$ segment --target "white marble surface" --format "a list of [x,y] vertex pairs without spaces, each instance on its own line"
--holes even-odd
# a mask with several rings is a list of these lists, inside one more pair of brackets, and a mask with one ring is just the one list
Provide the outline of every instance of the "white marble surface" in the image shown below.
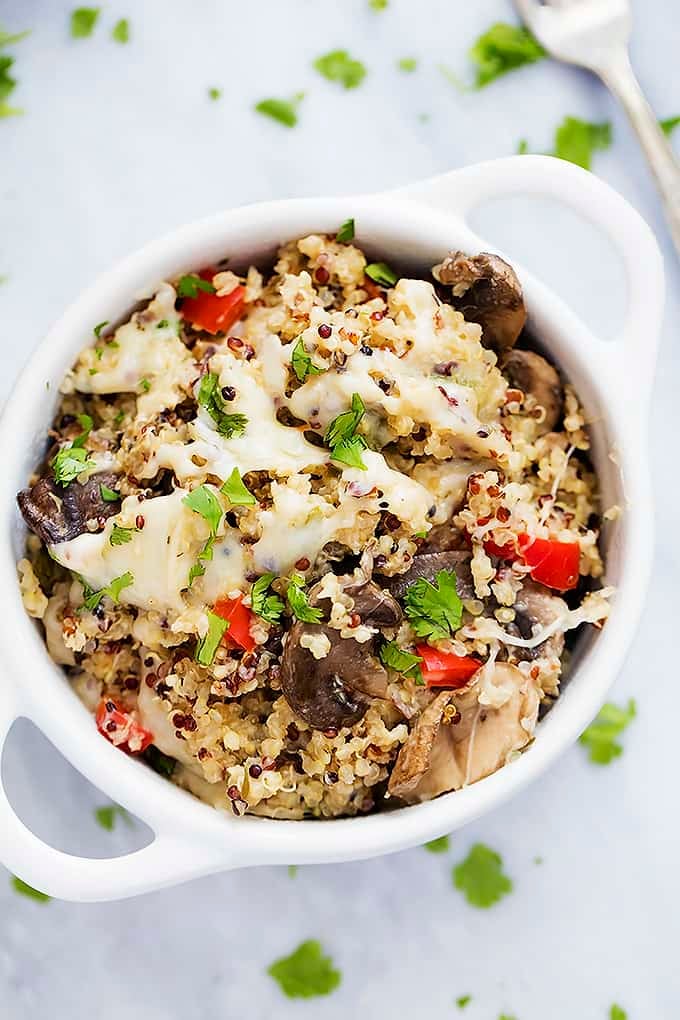
[[[368,863],[300,869],[296,878],[274,868],[228,874],[120,904],[84,906],[55,902],[42,906],[18,896],[0,880],[0,1014],[10,1020],[39,1017],[143,1020],[379,1016],[456,1016],[455,996],[472,994],[465,1020],[493,1020],[503,1011],[524,1020],[604,1020],[613,1000],[627,1007],[630,1020],[670,1020],[680,1016],[677,755],[677,540],[671,536],[680,490],[673,468],[678,398],[678,263],[667,240],[656,196],[628,128],[602,88],[584,74],[546,62],[511,76],[479,94],[456,92],[435,68],[440,62],[462,70],[467,47],[492,21],[513,16],[505,0],[391,0],[388,11],[375,15],[364,0],[270,0],[238,5],[232,0],[150,0],[108,5],[95,38],[77,43],[67,38],[68,3],[0,0],[0,24],[34,31],[15,51],[24,117],[0,122],[0,273],[9,277],[0,288],[1,395],[5,396],[22,361],[66,303],[101,270],[137,244],[180,223],[230,204],[281,196],[380,188],[513,151],[520,136],[545,151],[563,114],[614,120],[615,146],[597,157],[596,169],[640,209],[656,230],[667,254],[669,296],[654,411],[657,555],[647,612],[612,696],[638,699],[639,718],[625,736],[625,755],[608,768],[596,769],[578,746],[517,800],[455,835],[449,855],[433,856],[420,849]],[[612,335],[620,321],[621,271],[599,239],[560,209],[513,202],[491,236],[562,291],[584,317]],[[92,808],[103,801],[28,725],[15,729],[5,772],[25,816],[40,834],[69,850],[108,856],[140,841],[140,830],[104,833],[93,823]],[[680,113],[677,54],[680,14],[675,0],[635,0],[634,63],[660,117]],[[266,965],[307,937],[320,937],[345,975],[341,988],[326,1000],[287,1001],[264,972]],[[450,868],[479,839],[499,850],[515,883],[514,893],[488,912],[471,909],[451,885]],[[363,87],[345,94],[309,69],[315,55],[345,45],[371,68]],[[288,132],[250,112],[254,100],[307,90],[298,129]],[[133,40],[126,48],[108,41],[111,24],[123,14],[131,17]],[[395,71],[396,58],[418,56],[421,67],[411,76]],[[221,103],[210,103],[205,92],[213,84],[225,89]]]

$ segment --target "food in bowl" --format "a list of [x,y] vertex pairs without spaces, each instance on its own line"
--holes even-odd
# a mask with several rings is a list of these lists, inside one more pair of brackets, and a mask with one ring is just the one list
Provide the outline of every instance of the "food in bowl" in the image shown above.
[[426,800],[488,777],[530,746],[538,718],[559,696],[567,633],[607,618],[609,590],[600,588],[599,501],[584,413],[571,386],[529,340],[521,286],[511,266],[494,254],[449,253],[425,280],[400,277],[387,263],[367,260],[348,220],[335,236],[313,234],[283,245],[272,269],[232,272],[227,261],[162,283],[119,327],[99,323],[65,378],[44,459],[17,502],[30,532],[18,575],[26,610],[42,622],[48,653],[64,669],[103,737],[209,803],[232,811],[281,818],[348,816]]

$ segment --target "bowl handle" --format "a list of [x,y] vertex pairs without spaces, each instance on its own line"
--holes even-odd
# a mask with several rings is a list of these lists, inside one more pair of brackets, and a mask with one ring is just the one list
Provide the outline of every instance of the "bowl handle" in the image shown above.
[[[610,374],[615,369],[614,360],[621,366],[620,379],[627,396],[632,393],[646,402],[652,387],[664,298],[664,273],[662,256],[651,229],[627,201],[597,176],[566,161],[547,156],[524,155],[509,157],[477,164],[411,185],[392,193],[424,203],[466,219],[472,210],[489,200],[520,193],[550,197],[567,204],[603,230],[615,246],[624,264],[628,283],[628,306],[625,326],[615,344],[598,342],[601,370]],[[612,356],[612,348],[621,345],[624,349],[624,358]],[[488,242],[475,238],[481,248],[488,247]]]
[[[143,848],[123,856],[106,859],[92,859],[69,854],[56,849],[39,838],[22,822],[11,805],[0,775],[0,859],[12,873],[40,891],[61,899],[84,902],[97,902],[121,899],[162,888],[229,867],[223,852],[186,843],[162,831],[156,831],[152,842]],[[26,713],[8,703],[8,692],[5,688],[0,706],[0,768],[4,745],[13,723]]]

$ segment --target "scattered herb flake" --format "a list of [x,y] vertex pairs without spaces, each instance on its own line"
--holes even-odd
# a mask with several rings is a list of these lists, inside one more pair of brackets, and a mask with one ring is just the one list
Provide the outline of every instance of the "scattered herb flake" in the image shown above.
[[209,610],[207,613],[208,621],[208,629],[205,636],[200,639],[197,645],[195,655],[196,661],[205,666],[211,665],[223,636],[230,625],[228,621]]
[[129,814],[122,806],[115,804],[111,804],[95,809],[94,813],[97,823],[105,830],[111,832],[115,826],[116,819],[119,815],[129,826],[131,821]]
[[404,57],[399,60],[397,64],[398,69],[404,72],[414,72],[417,68],[418,61],[412,57]]
[[508,72],[543,59],[547,55],[544,49],[527,28],[498,21],[479,37],[469,52],[470,59],[476,66],[474,87],[480,89]]
[[298,122],[297,108],[305,93],[299,93],[290,100],[274,98],[269,98],[262,100],[256,104],[254,108],[256,112],[275,120],[286,127],[293,128]]
[[42,892],[29,885],[17,876],[12,876],[11,884],[15,892],[42,903],[50,902],[51,898],[48,894]]
[[625,709],[609,702],[604,705],[595,720],[580,736],[579,741],[588,748],[590,761],[597,764],[606,765],[622,754],[623,749],[616,739],[636,716],[636,702],[631,697]]
[[64,487],[74,480],[83,472],[96,466],[95,462],[89,459],[85,449],[71,445],[61,448],[52,462],[52,469],[55,480],[58,484]]
[[675,116],[669,118],[663,119],[659,121],[659,125],[666,136],[670,136],[674,130],[680,123],[680,116]]
[[319,623],[322,619],[322,611],[318,608],[309,605],[308,598],[304,591],[305,579],[301,574],[294,573],[291,577],[287,588],[286,597],[288,604],[296,619],[302,622],[311,623]]
[[414,631],[418,637],[424,637],[430,640],[442,640],[452,635],[460,626],[463,606],[456,589],[456,572],[443,570],[438,572],[434,585],[425,579],[420,578],[407,588],[404,596],[405,612]]
[[152,744],[144,751],[143,756],[146,761],[153,770],[159,774],[164,776],[169,779],[174,772],[177,763],[176,759],[162,753],[156,746]]
[[349,243],[354,239],[355,233],[355,223],[354,218],[349,218],[343,222],[336,235],[336,240],[340,243]]
[[26,30],[16,33],[8,33],[0,27],[0,48],[18,43],[30,34],[30,30]]
[[100,14],[100,8],[83,7],[72,10],[70,21],[70,30],[72,38],[84,38],[92,35]]
[[219,500],[211,488],[204,484],[195,489],[182,499],[182,503],[203,517],[207,522],[213,535],[215,534],[222,518],[223,510]]
[[456,888],[463,892],[469,904],[479,908],[488,908],[499,901],[506,895],[512,891],[513,883],[502,871],[502,860],[499,854],[483,844],[477,843],[471,849],[467,857],[453,869],[453,881]]
[[313,66],[318,72],[330,81],[341,83],[347,89],[358,87],[366,76],[366,69],[364,65],[350,56],[347,50],[339,49],[331,51],[315,60]]
[[122,18],[114,26],[111,33],[113,40],[121,44],[125,44],[129,42],[130,36],[130,29],[129,20],[126,18]]
[[437,68],[450,84],[454,86],[460,92],[466,91],[466,87],[459,75],[446,65],[438,63]]
[[303,342],[302,337],[299,337],[293,349],[291,356],[291,366],[298,381],[302,383],[310,376],[322,374],[324,370],[313,363],[310,355],[306,353]]
[[528,140],[524,138],[519,140],[517,147],[517,155],[529,154],[529,145]]
[[389,0],[369,0],[369,7],[375,11],[379,12],[385,10],[388,6]]
[[470,1003],[472,999],[471,995],[467,994],[459,997],[455,1000],[456,1004],[459,1009],[463,1009]]
[[381,645],[379,652],[380,661],[387,667],[404,676],[420,676],[420,665],[422,658],[415,654],[407,652],[400,648],[396,641],[388,641]]
[[211,282],[203,279],[199,276],[195,274],[186,274],[179,278],[177,285],[177,297],[195,299],[200,292],[215,294],[215,288]]
[[289,865],[287,869],[288,875],[291,879],[292,878],[296,877],[298,869],[298,865]]
[[391,287],[397,282],[398,278],[397,274],[385,263],[381,262],[377,263],[372,263],[366,266],[365,273],[368,277],[381,286],[387,287]]
[[277,981],[285,995],[290,998],[307,998],[330,994],[341,982],[341,973],[334,968],[330,957],[324,956],[321,944],[316,940],[307,940],[299,945],[293,953],[276,961],[267,969],[267,973]]
[[114,524],[109,538],[110,546],[118,546],[129,543],[132,540],[134,533],[139,529],[122,527],[115,523]]
[[620,1006],[616,1004],[612,1004],[610,1008],[609,1015],[609,1020],[627,1020],[628,1013]]
[[162,319],[157,323],[156,328],[159,329],[163,329],[168,328],[170,322],[166,319]]
[[215,87],[209,87],[208,92],[209,98],[214,101],[219,100],[222,96],[222,89]]
[[81,582],[84,588],[84,607],[89,610],[94,610],[102,600],[104,596],[108,596],[116,605],[119,601],[120,595],[123,589],[134,584],[134,577],[132,573],[128,571],[122,575],[113,579],[109,585],[98,590],[93,589],[81,578]]
[[103,484],[100,484],[100,493],[101,499],[105,502],[116,502],[121,500],[121,494]]
[[143,378],[139,381],[139,385],[144,393],[148,393],[151,388],[151,381],[147,378]]
[[331,449],[339,443],[352,438],[365,412],[365,406],[359,394],[353,392],[351,400],[351,410],[342,413],[332,420],[327,429],[324,438],[326,445]]
[[596,123],[591,123],[567,115],[558,127],[555,134],[554,156],[574,163],[590,171],[593,152],[609,148],[612,141],[612,130],[610,122]]
[[242,479],[238,468],[236,466],[229,477],[222,486],[220,491],[224,494],[231,504],[235,506],[245,506],[256,505],[257,501],[254,495],[249,492]]
[[361,435],[357,435],[337,444],[331,451],[331,459],[344,464],[350,467],[362,470],[368,470],[361,456],[362,452],[367,448],[366,442]]
[[20,115],[23,111],[18,108],[9,106],[6,101],[16,87],[17,81],[10,75],[9,71],[14,62],[14,58],[7,56],[0,56],[0,118]]
[[215,423],[218,433],[226,438],[239,437],[245,430],[248,420],[244,414],[238,413],[228,413],[225,409],[228,405],[222,396],[218,374],[210,372],[202,377],[197,398],[198,402],[208,413]]
[[254,613],[266,621],[274,623],[279,621],[284,607],[284,602],[277,594],[269,592],[270,586],[276,575],[272,573],[264,573],[251,587],[251,608]]
[[502,1013],[501,1015],[500,1013],[498,1020],[516,1020],[518,1019],[514,1016],[508,1015],[509,1014]]
[[424,843],[424,848],[430,852],[436,854],[448,852],[450,848],[450,838],[448,834]]

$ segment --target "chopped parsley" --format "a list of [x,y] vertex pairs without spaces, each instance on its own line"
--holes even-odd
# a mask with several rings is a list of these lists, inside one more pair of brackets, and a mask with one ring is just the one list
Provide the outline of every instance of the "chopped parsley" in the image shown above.
[[115,523],[114,524],[109,538],[110,546],[118,546],[129,543],[132,539],[134,534],[139,529],[135,528],[130,528],[122,527]]
[[517,1020],[517,1018],[508,1014],[502,1013],[501,1015],[500,1013],[498,1020]]
[[205,575],[205,563],[213,560],[213,548],[215,540],[215,535],[211,534],[206,541],[203,547],[198,553],[196,563],[194,563],[190,569],[186,586],[191,587],[195,578]]
[[121,18],[114,26],[111,33],[113,40],[121,44],[125,44],[129,42],[130,36],[130,31],[129,20],[125,18]]
[[397,63],[398,69],[404,72],[414,72],[417,68],[417,59],[410,57],[403,57]]
[[365,412],[365,406],[359,394],[353,392],[351,400],[351,410],[342,413],[332,420],[325,433],[324,440],[328,447],[332,449],[340,443],[354,437],[357,428]]
[[100,493],[101,499],[105,502],[116,502],[121,500],[121,496],[120,493],[110,488],[103,484],[100,484]]
[[436,854],[448,852],[450,848],[450,838],[448,834],[424,843],[424,849],[432,853]]
[[97,7],[82,7],[73,10],[71,14],[70,23],[70,30],[72,38],[83,38],[91,36],[93,32],[99,17],[101,8]]
[[77,419],[84,431],[69,444],[60,449],[52,462],[52,469],[55,480],[58,484],[64,487],[74,480],[84,471],[96,467],[95,461],[89,459],[84,445],[92,429],[93,421],[88,414],[80,414]]
[[291,366],[298,381],[302,383],[310,376],[322,374],[324,370],[313,363],[310,355],[306,354],[302,338],[300,336],[293,349],[291,356]]
[[529,153],[529,144],[526,138],[522,138],[518,143],[516,151],[518,155],[527,154]]
[[304,591],[305,579],[301,574],[294,573],[291,577],[287,588],[286,597],[288,604],[296,619],[303,622],[310,623],[320,623],[323,614],[320,609],[310,606],[307,595]]
[[22,40],[30,34],[30,30],[26,30],[16,33],[9,33],[0,28],[0,48],[15,44]]
[[177,764],[177,760],[163,753],[152,743],[143,753],[143,757],[152,769],[159,774],[169,778],[172,776]]
[[197,645],[195,655],[196,661],[205,666],[211,665],[221,641],[230,624],[227,620],[209,610],[207,613],[208,621],[208,629],[204,637],[200,639]]
[[94,813],[96,821],[101,827],[107,831],[113,831],[117,817],[122,818],[128,825],[132,824],[129,814],[122,806],[115,804],[111,804],[95,809]]
[[83,604],[85,608],[91,611],[97,608],[104,596],[108,596],[116,605],[119,601],[120,595],[123,589],[134,584],[134,575],[128,571],[122,575],[113,579],[109,585],[98,590],[92,589],[81,577],[80,579],[84,589],[84,600]]
[[220,99],[222,95],[222,89],[215,87],[210,87],[208,90],[208,95],[211,100],[216,101]]
[[199,276],[195,274],[186,274],[179,278],[177,285],[177,297],[195,299],[200,292],[215,294],[215,288],[211,282],[203,279]]
[[238,468],[236,466],[229,477],[222,486],[220,491],[224,494],[231,504],[237,506],[241,505],[244,506],[256,505],[257,501],[254,495],[249,492],[242,479]]
[[239,437],[245,430],[248,420],[244,414],[238,413],[229,413],[224,409],[229,405],[222,396],[218,374],[210,372],[202,377],[197,398],[198,402],[208,413],[215,423],[219,434],[226,438]]
[[512,891],[513,883],[502,871],[502,859],[499,854],[483,844],[477,843],[471,849],[467,857],[453,869],[453,882],[455,887],[463,892],[469,904],[479,908],[488,908],[499,901],[506,895]]
[[42,903],[50,902],[51,898],[49,895],[36,889],[25,882],[17,876],[12,876],[11,885],[15,892]]
[[576,164],[589,171],[594,151],[608,149],[612,141],[612,130],[610,122],[592,123],[567,115],[558,127],[555,134],[554,156]]
[[7,56],[0,56],[0,117],[7,117],[23,113],[19,108],[10,107],[6,101],[16,87],[17,81],[11,76],[9,72],[14,62],[14,58]]
[[472,996],[468,994],[457,997],[455,1001],[456,1006],[460,1009],[464,1009],[472,1000]]
[[674,130],[680,123],[680,115],[668,118],[662,119],[659,121],[659,125],[666,136],[670,136]]
[[372,263],[366,266],[365,273],[368,277],[381,286],[387,287],[391,287],[397,282],[398,278],[397,274],[385,263],[381,262],[377,263]]
[[543,59],[547,55],[544,49],[527,28],[498,21],[479,37],[469,52],[470,59],[476,66],[474,87],[480,89],[508,72]]
[[168,328],[170,322],[166,319],[162,319],[157,323],[156,328],[157,329],[163,329]]
[[627,1020],[628,1013],[620,1006],[616,1004],[612,1004],[610,1008],[609,1015],[609,1020]]
[[385,10],[388,6],[389,0],[369,0],[369,7],[374,10],[379,12]]
[[267,973],[277,981],[283,993],[290,998],[308,998],[329,994],[341,983],[341,973],[333,967],[332,959],[324,955],[321,945],[318,940],[308,940],[301,943],[293,953],[277,960],[267,969]]
[[289,878],[293,878],[296,877],[298,869],[298,865],[289,865],[287,869]]
[[304,97],[304,93],[298,93],[289,100],[274,98],[269,98],[262,100],[256,104],[254,108],[256,112],[275,120],[284,126],[292,128],[296,125],[298,120],[297,107]]
[[330,81],[339,83],[347,89],[358,87],[366,76],[366,68],[361,62],[352,58],[347,50],[338,49],[331,51],[315,60],[313,66],[320,74]]
[[331,459],[347,465],[348,466],[362,470],[367,470],[366,466],[361,455],[367,446],[366,442],[361,435],[357,435],[336,445],[331,451]]
[[146,393],[150,391],[151,387],[151,381],[147,378],[142,378],[139,382],[139,386],[141,387],[142,391]]
[[343,243],[349,243],[354,239],[355,233],[355,222],[353,218],[349,218],[343,222],[336,235],[336,241]]
[[254,613],[266,621],[274,623],[279,621],[284,607],[284,601],[276,594],[268,591],[276,575],[272,573],[264,573],[251,587],[251,608]]
[[457,630],[461,623],[463,606],[456,589],[456,572],[443,570],[437,573],[434,585],[424,578],[420,578],[407,588],[404,597],[406,615],[416,635],[435,641],[447,638]]
[[203,517],[210,527],[211,533],[215,534],[222,518],[223,510],[220,502],[211,488],[204,484],[195,489],[182,499],[182,503]]
[[590,761],[597,764],[606,765],[622,754],[623,748],[616,738],[624,731],[636,715],[636,702],[631,697],[625,709],[609,702],[604,705],[595,720],[580,736],[579,741],[588,748]]
[[396,641],[390,641],[385,643],[380,647],[379,654],[380,661],[387,667],[404,676],[420,676],[420,665],[422,658],[415,654],[407,652],[400,648]]

